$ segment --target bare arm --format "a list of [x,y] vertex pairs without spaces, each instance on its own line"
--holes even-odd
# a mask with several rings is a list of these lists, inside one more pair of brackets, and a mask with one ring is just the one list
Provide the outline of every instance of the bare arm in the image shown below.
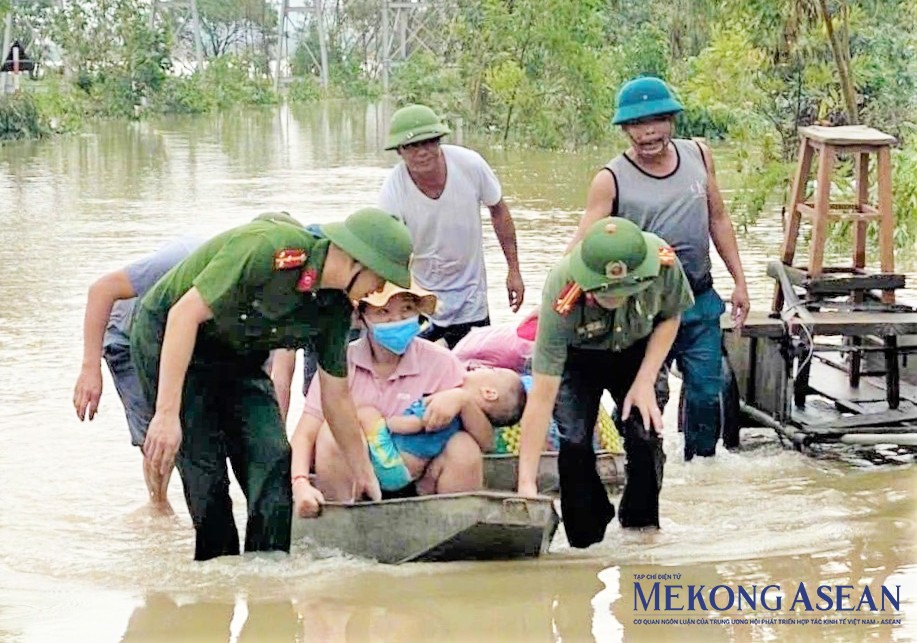
[[478,444],[483,451],[492,450],[493,430],[487,417],[467,393],[460,388],[454,388],[441,391],[432,395],[427,399],[424,423],[428,431],[436,431],[444,428],[457,417],[461,419],[464,429]]
[[472,400],[470,396],[466,396],[466,400],[462,407],[461,414],[461,419],[464,431],[470,434],[478,444],[485,454],[493,449],[493,428],[488,418],[481,408]]
[[601,170],[594,178],[588,191],[586,209],[584,214],[580,221],[574,236],[566,248],[565,253],[569,253],[573,246],[581,240],[591,225],[603,218],[611,215],[613,202],[616,196],[616,188],[614,178],[608,170]]
[[544,375],[536,372],[533,376],[533,384],[521,420],[521,431],[517,491],[520,495],[531,496],[537,495],[537,476],[539,460],[544,447],[545,441],[561,380],[559,376]]
[[322,411],[334,438],[343,453],[354,476],[356,482],[355,497],[358,498],[365,493],[373,500],[381,500],[381,490],[371,465],[353,402],[349,390],[347,377],[334,377],[319,367],[318,373],[321,392]]
[[319,430],[323,423],[322,419],[305,412],[303,412],[290,439],[292,453],[291,472],[292,477],[303,476],[308,477],[312,469],[315,445]]
[[273,350],[273,356],[271,362],[271,378],[273,382],[283,422],[286,423],[289,407],[291,392],[291,387],[294,374],[296,358],[296,354],[295,350],[280,349]]
[[196,287],[193,287],[177,301],[169,311],[161,350],[159,379],[156,403],[156,414],[165,413],[178,415],[180,409],[181,397],[184,381],[194,348],[199,326],[213,317],[213,313],[201,296]]
[[291,468],[291,475],[294,505],[294,514],[304,518],[317,516],[320,512],[320,506],[324,501],[322,494],[313,486],[309,477],[313,462],[316,439],[323,420],[305,412],[301,416],[294,432],[290,439],[292,453]]
[[524,284],[522,280],[518,259],[515,227],[506,202],[502,199],[497,203],[489,208],[493,228],[500,244],[508,266],[507,289],[510,307],[515,313],[524,301]]
[[94,419],[102,392],[101,362],[105,332],[114,303],[119,300],[133,298],[136,294],[125,270],[118,270],[105,275],[93,283],[89,288],[83,326],[83,356],[81,370],[75,385],[73,400],[77,416],[83,421],[88,416],[89,420]]
[[164,475],[171,471],[181,438],[179,415],[184,381],[194,348],[199,326],[213,316],[212,311],[203,299],[196,287],[192,287],[169,311],[161,350],[159,379],[154,416],[150,423],[144,447],[144,453],[154,467]]
[[386,424],[388,428],[392,433],[403,434],[415,434],[424,431],[424,424],[421,418],[411,415],[399,415],[386,418]]
[[728,214],[716,179],[714,163],[711,151],[707,145],[699,142],[707,169],[707,194],[709,217],[709,230],[710,236],[718,253],[724,262],[735,283],[735,290],[731,298],[733,306],[733,318],[737,326],[742,326],[749,309],[749,302],[746,280],[741,261],[734,228]]

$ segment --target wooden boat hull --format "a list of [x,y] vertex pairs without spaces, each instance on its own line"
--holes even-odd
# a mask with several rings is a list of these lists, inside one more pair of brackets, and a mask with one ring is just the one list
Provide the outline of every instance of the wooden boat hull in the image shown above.
[[[486,454],[484,458],[484,485],[487,490],[515,491],[518,468],[518,456],[507,454]],[[597,453],[596,465],[601,480],[610,493],[617,487],[623,485],[625,477],[625,459],[624,454],[601,451]],[[557,462],[558,452],[544,452],[541,456],[537,481],[538,488],[541,493],[552,494],[559,492],[559,480]]]
[[371,558],[383,563],[395,564],[413,561],[447,561],[536,557],[547,551],[559,522],[551,497],[529,499],[502,492],[484,491],[348,504],[327,502],[318,518],[310,519],[293,518],[292,539],[305,539],[318,546],[333,548],[358,557]]

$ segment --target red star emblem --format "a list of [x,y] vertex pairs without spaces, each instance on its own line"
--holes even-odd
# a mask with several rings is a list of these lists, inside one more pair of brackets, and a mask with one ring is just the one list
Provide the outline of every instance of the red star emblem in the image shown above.
[[317,277],[316,271],[313,269],[309,269],[302,272],[296,286],[296,289],[301,292],[307,292],[312,290]]

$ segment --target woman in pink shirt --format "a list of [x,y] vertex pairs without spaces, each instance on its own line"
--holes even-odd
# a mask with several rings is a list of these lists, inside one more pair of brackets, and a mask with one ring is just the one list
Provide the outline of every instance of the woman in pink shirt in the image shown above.
[[[348,384],[355,405],[374,407],[385,417],[400,415],[415,400],[429,395],[424,422],[428,428],[443,428],[460,413],[484,413],[463,395],[461,387],[465,370],[456,356],[445,348],[419,338],[419,314],[431,314],[436,304],[435,296],[415,286],[408,290],[387,283],[385,289],[361,300],[357,311],[368,331],[364,337],[352,343],[348,349]],[[316,516],[324,500],[349,500],[353,498],[353,482],[350,471],[322,416],[319,378],[314,378],[306,397],[303,415],[291,439],[294,510],[301,517]],[[492,438],[491,431],[460,431],[449,440],[443,452],[431,461],[422,476],[408,494],[450,493],[480,489],[483,485],[482,450],[489,448]],[[316,485],[310,484],[309,471],[315,463]]]

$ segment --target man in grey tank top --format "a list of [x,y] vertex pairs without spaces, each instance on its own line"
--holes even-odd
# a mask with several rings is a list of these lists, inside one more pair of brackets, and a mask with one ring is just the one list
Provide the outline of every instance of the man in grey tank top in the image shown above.
[[644,230],[658,235],[673,247],[686,273],[695,297],[695,305],[683,313],[678,335],[669,357],[677,361],[684,378],[685,409],[681,419],[684,433],[686,461],[698,456],[714,456],[721,425],[720,395],[723,388],[720,317],[726,308],[713,286],[709,251],[711,239],[736,284],[731,297],[733,321],[738,328],[743,324],[749,309],[748,292],[734,231],[717,184],[711,151],[704,143],[674,137],[675,115],[684,109],[661,79],[647,76],[634,79],[624,84],[618,94],[613,124],[620,125],[631,143],[629,149],[609,162],[595,177],[588,193],[586,210],[570,247],[576,243],[595,221],[607,216],[617,216],[632,220]]

